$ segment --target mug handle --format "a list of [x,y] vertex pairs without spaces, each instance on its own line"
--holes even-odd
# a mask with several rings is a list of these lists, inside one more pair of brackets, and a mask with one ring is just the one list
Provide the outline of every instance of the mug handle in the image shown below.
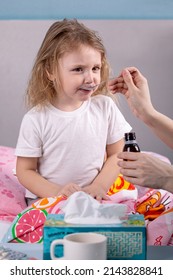
[[54,252],[55,250],[56,245],[63,245],[64,247],[64,239],[60,239],[52,241],[50,248],[50,255],[52,260],[62,259],[66,259],[63,257],[56,257]]

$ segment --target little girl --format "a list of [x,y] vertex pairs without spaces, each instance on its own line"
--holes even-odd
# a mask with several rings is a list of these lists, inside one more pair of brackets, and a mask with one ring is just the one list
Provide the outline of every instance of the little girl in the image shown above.
[[49,29],[38,52],[32,72],[27,91],[27,99],[30,109],[24,117],[21,126],[16,149],[17,162],[16,170],[18,179],[23,186],[37,197],[44,197],[57,196],[61,194],[68,197],[74,192],[83,190],[98,200],[107,199],[106,193],[111,185],[119,174],[119,168],[117,165],[117,154],[122,150],[124,143],[123,137],[125,132],[129,132],[131,128],[122,115],[114,102],[108,95],[108,91],[106,86],[109,79],[109,68],[106,56],[106,52],[101,39],[95,32],[76,20],[70,20],[64,19],[53,24]]

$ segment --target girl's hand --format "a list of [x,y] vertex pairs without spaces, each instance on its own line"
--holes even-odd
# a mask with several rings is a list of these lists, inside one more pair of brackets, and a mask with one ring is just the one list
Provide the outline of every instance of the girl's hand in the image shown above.
[[82,191],[82,190],[77,184],[73,183],[69,183],[65,185],[58,193],[58,195],[62,195],[68,197],[74,193],[78,191]]
[[91,184],[87,186],[83,188],[82,187],[82,191],[83,191],[88,194],[90,195],[98,201],[101,202],[103,200],[109,200],[109,198],[104,189],[100,188],[97,186],[93,184]]

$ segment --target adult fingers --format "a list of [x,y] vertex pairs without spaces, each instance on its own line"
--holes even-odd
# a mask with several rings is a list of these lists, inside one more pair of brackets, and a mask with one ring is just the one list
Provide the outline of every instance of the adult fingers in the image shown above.
[[118,153],[117,157],[120,159],[126,160],[130,160],[134,161],[140,158],[141,154],[140,153],[128,152],[121,152],[119,153]]
[[126,69],[124,70],[122,71],[124,72],[122,72],[124,80],[129,90],[132,89],[132,90],[137,87],[135,85],[133,79],[133,78],[130,72]]

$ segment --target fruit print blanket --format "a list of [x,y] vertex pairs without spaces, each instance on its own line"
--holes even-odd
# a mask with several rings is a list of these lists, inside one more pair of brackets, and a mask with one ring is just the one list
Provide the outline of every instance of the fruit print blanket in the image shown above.
[[[118,203],[127,205],[127,212],[130,214],[138,213],[144,215],[146,223],[147,233],[147,245],[166,245],[173,246],[173,194],[160,189],[156,190],[132,185],[125,181],[121,175],[119,176],[113,185],[112,185],[107,194],[111,200],[107,201],[103,201],[102,203]],[[62,196],[54,197],[43,198],[38,200],[18,214],[12,223],[8,231],[1,242],[16,242],[23,243],[27,242],[32,243],[41,243],[43,240],[43,227],[47,214],[64,214],[61,208],[65,202],[68,202],[67,198]]]

